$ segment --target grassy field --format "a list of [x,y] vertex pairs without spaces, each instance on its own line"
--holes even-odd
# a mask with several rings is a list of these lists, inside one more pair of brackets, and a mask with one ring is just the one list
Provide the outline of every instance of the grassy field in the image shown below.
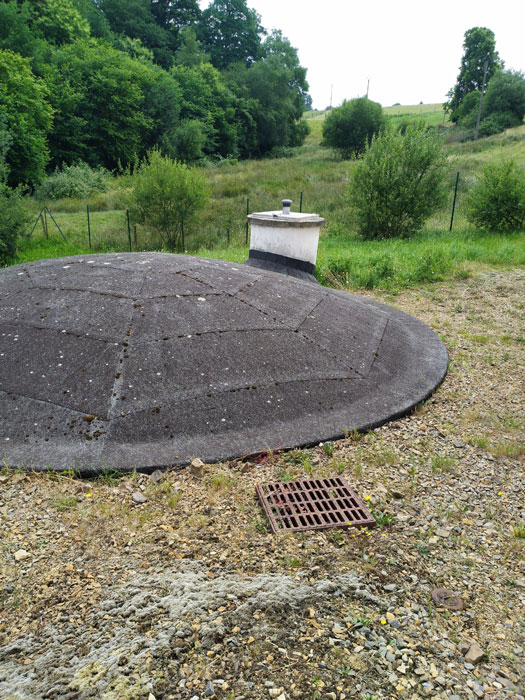
[[[410,241],[389,241],[365,242],[357,238],[345,191],[356,163],[342,160],[333,152],[320,146],[324,113],[309,113],[308,120],[311,131],[304,145],[287,158],[244,161],[237,163],[226,162],[204,170],[212,193],[211,200],[196,226],[186,232],[184,250],[189,254],[229,259],[240,263],[247,258],[246,231],[246,212],[279,209],[281,199],[288,197],[294,201],[293,209],[297,211],[302,196],[303,211],[317,212],[326,219],[319,246],[318,277],[325,284],[356,288],[380,287],[394,289],[428,281],[472,275],[479,266],[515,266],[525,264],[525,237],[520,234],[502,236],[476,232],[465,219],[465,198],[485,163],[513,157],[520,166],[525,166],[525,125],[477,142],[451,143],[445,146],[449,155],[447,178],[449,197],[445,206],[428,221],[421,235]],[[17,262],[90,252],[86,208],[90,207],[91,250],[96,253],[130,249],[126,215],[126,196],[130,186],[130,177],[121,177],[114,180],[111,190],[85,201],[68,199],[47,203],[67,239],[65,243],[48,217],[48,238],[39,222],[31,239],[22,243]],[[442,105],[391,106],[385,110],[395,120],[418,118],[430,123],[443,123]],[[132,250],[161,250],[161,243],[152,233],[131,223]],[[448,232],[455,180],[457,171],[460,175],[457,205],[453,233]],[[35,220],[43,204],[29,198],[26,204]]]

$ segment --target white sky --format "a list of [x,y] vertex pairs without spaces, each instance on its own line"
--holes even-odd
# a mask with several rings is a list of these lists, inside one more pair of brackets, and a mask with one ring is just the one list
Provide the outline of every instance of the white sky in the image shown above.
[[[521,0],[442,0],[431,2],[423,0],[298,0],[248,0],[247,4],[261,15],[261,23],[266,29],[279,28],[298,51],[301,64],[306,67],[314,108],[322,109],[329,105],[332,83],[333,87],[332,105],[337,107],[343,100],[365,95],[370,79],[369,98],[386,106],[399,102],[404,105],[443,102],[456,80],[463,51],[464,32],[475,26],[485,26],[494,31],[497,49],[507,68],[525,70],[525,3]],[[208,0],[200,0],[203,9],[209,4]]]

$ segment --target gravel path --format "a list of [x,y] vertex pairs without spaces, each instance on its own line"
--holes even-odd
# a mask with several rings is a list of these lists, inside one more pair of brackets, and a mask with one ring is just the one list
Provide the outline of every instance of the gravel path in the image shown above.
[[[0,697],[4,700],[129,700],[354,699],[416,698],[522,700],[525,641],[525,543],[524,454],[524,322],[525,272],[484,272],[478,277],[403,292],[393,299],[377,292],[374,297],[415,315],[441,333],[451,354],[450,372],[437,393],[414,414],[364,436],[352,435],[337,443],[217,465],[202,465],[197,458],[188,470],[115,478],[111,473],[90,482],[51,474],[0,473]],[[276,536],[269,534],[264,516],[254,501],[254,485],[272,480],[343,474],[373,510],[379,526],[369,531],[341,530]],[[450,589],[462,599],[462,610],[451,611],[433,602],[433,589]]]

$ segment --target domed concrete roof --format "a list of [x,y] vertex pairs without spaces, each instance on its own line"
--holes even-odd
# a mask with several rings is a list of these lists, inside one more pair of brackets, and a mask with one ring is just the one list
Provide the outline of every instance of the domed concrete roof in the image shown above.
[[188,463],[194,455],[210,462],[271,449],[305,445],[342,436],[347,431],[371,428],[405,413],[431,393],[445,376],[448,358],[443,343],[428,327],[410,316],[372,300],[315,285],[270,272],[228,262],[157,253],[132,253],[69,257],[26,264],[0,270],[0,457],[8,465],[31,469],[76,469],[87,474],[112,468],[150,470],[160,466]]

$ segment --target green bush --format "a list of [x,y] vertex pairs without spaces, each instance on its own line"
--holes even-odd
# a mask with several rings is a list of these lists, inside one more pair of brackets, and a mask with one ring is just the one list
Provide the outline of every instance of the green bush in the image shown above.
[[479,127],[479,137],[487,137],[505,131],[506,129],[518,126],[521,123],[513,112],[508,111],[506,112],[499,112],[491,114],[482,120]]
[[322,145],[338,150],[343,158],[357,158],[366,148],[373,136],[379,132],[385,125],[386,121],[380,104],[372,101],[365,97],[346,101],[339,107],[332,110],[328,113],[324,121],[322,130],[323,138]]
[[209,196],[204,176],[196,169],[164,156],[157,150],[152,150],[140,165],[133,177],[133,188],[130,199],[130,209],[132,217],[137,221],[150,227],[159,234],[164,245],[171,251],[176,250],[182,231],[182,226],[186,227],[192,223],[200,210],[206,206]]
[[0,266],[7,265],[12,262],[16,254],[17,242],[18,238],[27,232],[27,228],[29,224],[29,218],[24,206],[19,190],[13,190],[0,182]]
[[499,230],[504,231],[521,230],[525,228],[525,171],[517,167],[513,159],[499,164],[489,164],[483,169],[483,174],[474,187],[469,198],[467,216],[468,220],[478,228],[493,231]]
[[63,165],[61,169],[57,168],[53,174],[47,177],[35,191],[35,196],[40,200],[53,200],[65,198],[74,198],[83,199],[97,192],[105,192],[108,188],[111,174],[103,168],[92,168],[83,161],[71,166]]
[[358,163],[349,187],[351,202],[356,218],[359,232],[365,239],[376,239],[398,237],[407,238],[420,231],[425,221],[442,202],[444,197],[443,181],[446,158],[439,135],[434,131],[427,131],[425,124],[410,124],[404,133],[388,130],[375,137],[367,148],[364,158]]

